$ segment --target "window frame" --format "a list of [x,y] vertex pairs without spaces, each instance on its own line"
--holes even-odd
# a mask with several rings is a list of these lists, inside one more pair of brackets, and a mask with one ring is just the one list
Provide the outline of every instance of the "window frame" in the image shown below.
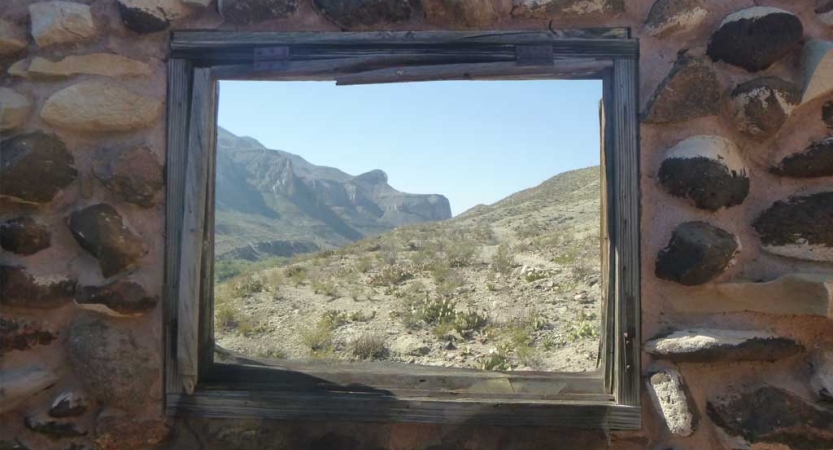
[[[164,311],[165,406],[169,415],[208,417],[467,424],[510,426],[556,426],[606,429],[638,429],[641,425],[640,392],[640,193],[638,105],[638,43],[626,28],[573,30],[452,32],[293,32],[177,31],[172,34],[168,65],[166,237]],[[335,79],[339,84],[464,79],[602,79],[603,97],[600,108],[603,184],[602,237],[604,304],[599,370],[591,373],[491,373],[460,369],[351,364],[349,368],[270,362],[236,355],[234,364],[214,362],[213,337],[213,256],[214,172],[219,79],[286,80]]]

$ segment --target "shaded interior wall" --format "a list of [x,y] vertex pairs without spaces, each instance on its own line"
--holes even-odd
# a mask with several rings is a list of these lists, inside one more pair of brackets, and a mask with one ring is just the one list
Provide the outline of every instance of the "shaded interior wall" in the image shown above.
[[[728,297],[715,291],[718,284],[734,281],[768,281],[792,273],[830,274],[833,242],[820,233],[803,235],[801,230],[833,227],[830,202],[815,202],[809,211],[794,210],[775,218],[773,228],[793,230],[785,238],[766,237],[751,224],[775,202],[831,189],[830,148],[809,165],[823,168],[808,178],[772,174],[770,166],[832,134],[822,119],[823,104],[833,98],[829,93],[804,101],[799,99],[809,79],[801,48],[808,39],[833,40],[829,1],[726,0],[722,1],[586,0],[430,0],[223,0],[225,20],[211,0],[78,0],[71,3],[6,0],[0,4],[0,214],[5,239],[0,264],[0,449],[268,448],[293,449],[442,449],[645,448],[716,449],[742,447],[735,435],[766,449],[778,442],[797,448],[830,448],[833,419],[817,387],[829,365],[815,364],[833,339],[832,321],[791,305],[776,314],[720,311],[739,299],[792,302],[809,296],[822,302],[825,294],[789,287],[775,300],[744,285]],[[776,344],[799,350],[779,351],[768,338],[747,352],[743,362],[729,347],[693,358],[677,349],[662,357],[644,356],[643,431],[612,434],[555,429],[511,429],[421,425],[179,420],[162,417],[161,308],[164,254],[165,67],[169,30],[187,28],[289,31],[479,29],[543,29],[627,26],[641,42],[640,107],[646,118],[641,128],[643,340],[685,327],[751,330],[784,338]],[[774,18],[775,42],[761,43],[764,54],[783,44],[786,54],[758,73],[704,56],[710,39],[728,14],[753,6],[774,6],[792,12],[802,25],[798,38],[790,40],[790,21]],[[676,253],[663,280],[654,275],[658,256],[679,223],[702,220],[738,237],[741,251],[720,250],[726,241],[696,240],[693,253]],[[763,112],[748,110],[738,118],[730,93],[738,84],[763,76],[775,76],[796,85],[798,99],[766,104]],[[680,158],[682,170],[661,173],[667,149],[696,134],[721,136],[735,145],[718,159],[713,145],[694,146],[706,153],[702,177],[683,177],[693,169],[691,155]],[[738,162],[745,167],[734,175],[749,179],[749,189],[738,204],[710,211],[692,204],[716,185],[725,194],[723,167]],[[681,407],[654,405],[649,375],[659,370],[682,375],[686,388]],[[664,82],[678,58],[698,58],[714,78],[697,75]],[[765,383],[785,390],[771,398],[759,392],[760,403],[732,404],[730,400]],[[750,122],[777,123],[771,136],[753,138],[740,130]],[[119,54],[134,61],[97,55],[80,63],[47,64],[72,55]],[[678,180],[688,199],[669,194],[668,179]],[[755,407],[761,423],[742,420]],[[668,19],[679,25],[652,36]],[[678,282],[686,276],[700,277],[693,287]],[[792,110],[781,125],[778,110]],[[770,239],[770,251],[762,251],[762,239]],[[34,221],[9,222],[24,216]]]

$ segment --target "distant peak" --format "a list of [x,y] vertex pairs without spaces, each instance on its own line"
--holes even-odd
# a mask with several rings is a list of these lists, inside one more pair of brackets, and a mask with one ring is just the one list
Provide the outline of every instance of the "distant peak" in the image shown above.
[[373,184],[382,184],[387,183],[388,179],[387,175],[383,170],[376,169],[357,176],[356,175],[355,179],[368,183]]

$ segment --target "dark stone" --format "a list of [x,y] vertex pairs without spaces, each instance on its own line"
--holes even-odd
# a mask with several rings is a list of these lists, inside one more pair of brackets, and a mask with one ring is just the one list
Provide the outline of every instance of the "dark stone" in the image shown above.
[[116,1],[123,24],[130,30],[141,34],[145,34],[163,31],[170,27],[170,22],[167,17],[161,9],[154,9],[140,6],[131,1],[120,0]]
[[833,261],[833,192],[828,191],[804,196],[794,196],[785,201],[777,201],[754,220],[753,226],[760,237],[765,250],[779,255],[816,261]]
[[86,445],[77,443],[71,443],[70,445],[64,448],[64,450],[92,450],[92,448]]
[[120,315],[138,315],[153,309],[159,301],[158,297],[149,295],[141,285],[134,282],[121,280],[102,286],[87,286],[77,288],[77,296],[76,300],[79,305],[90,305],[95,306],[102,305]]
[[57,308],[65,305],[72,301],[75,290],[75,281],[66,278],[54,279],[54,277],[35,277],[28,273],[23,267],[0,264],[0,305],[44,309]]
[[648,103],[643,115],[643,121],[647,123],[666,123],[687,121],[696,118],[719,114],[722,94],[719,81],[716,73],[710,64],[702,60],[682,55],[668,75],[660,84]]
[[715,278],[725,271],[739,249],[739,243],[736,237],[727,231],[704,222],[695,221],[681,224],[674,231],[668,245],[659,252],[655,268],[655,273],[658,278],[677,282],[684,285],[690,286],[702,284]]
[[381,23],[390,23],[401,22],[409,19],[413,11],[412,0],[313,0],[313,5],[318,9],[329,19],[341,27],[348,29],[358,27],[375,25]]
[[559,18],[566,16],[578,16],[606,14],[617,14],[625,11],[625,0],[600,0],[589,2],[586,0],[538,0],[534,2],[530,2],[527,0],[514,0],[512,15],[516,17],[540,19]]
[[51,235],[49,229],[44,225],[37,222],[29,217],[20,217],[0,224],[0,247],[11,252],[23,255],[31,255],[49,247],[51,243]]
[[136,417],[132,415],[125,415],[104,410],[96,420],[94,441],[99,450],[130,450],[155,446],[167,440],[170,435],[170,427],[167,422],[161,419],[145,419]]
[[712,36],[708,44],[707,53],[713,61],[722,61],[745,69],[751,72],[764,70],[797,47],[803,36],[803,27],[800,20],[794,15],[786,11],[763,7],[752,7],[734,13],[726,17],[720,27]]
[[73,158],[62,141],[53,135],[40,132],[36,132],[12,137],[0,142],[0,196],[9,196],[25,202],[44,203],[51,201],[58,192],[73,182],[77,175]]
[[69,356],[73,369],[85,386],[85,391],[102,403],[130,411],[140,409],[149,399],[149,391],[161,374],[157,358],[152,350],[140,344],[132,332],[95,317],[81,316],[71,323],[68,340]]
[[86,400],[83,395],[77,393],[72,391],[64,391],[55,398],[48,413],[50,417],[59,418],[77,417],[86,413],[88,407]]
[[95,176],[117,196],[125,201],[146,208],[154,206],[156,202],[156,194],[160,191],[164,184],[162,173],[162,167],[148,147],[132,147],[127,149],[118,150],[106,149],[97,152],[93,168]]
[[14,350],[20,351],[29,349],[37,345],[49,345],[57,336],[53,333],[43,329],[41,322],[26,321],[18,318],[0,316],[0,355],[6,352]]
[[782,389],[772,386],[764,386],[752,391],[731,394],[722,398],[709,400],[707,404],[707,413],[713,422],[731,436],[741,437],[750,444],[762,443],[767,444],[782,444],[793,450],[828,450],[833,447],[833,411],[815,406],[801,397]]
[[288,17],[296,12],[298,5],[297,0],[218,0],[218,8],[225,21],[232,24],[249,24]]
[[29,448],[16,439],[10,440],[0,440],[0,450],[29,450]]
[[65,421],[55,420],[46,416],[39,416],[29,416],[25,418],[24,423],[27,428],[31,430],[45,435],[52,439],[57,439],[86,436],[88,431],[81,429],[74,421]]
[[800,105],[802,93],[800,89],[791,83],[775,77],[762,77],[740,84],[732,91],[730,102],[733,120],[738,129],[744,134],[757,140],[763,140],[775,135],[785,122],[794,107]]
[[668,359],[677,362],[689,362],[704,363],[750,361],[765,361],[770,362],[801,353],[806,349],[794,340],[759,331],[702,328],[681,330],[660,335],[645,343],[645,351],[658,359]]
[[802,152],[790,155],[781,160],[779,164],[770,168],[770,172],[778,175],[799,178],[805,178],[833,176],[833,137],[829,137],[821,141],[814,143]]
[[822,108],[822,118],[824,122],[828,128],[833,128],[833,101],[825,102]]
[[126,227],[121,216],[116,209],[107,204],[97,204],[71,213],[68,219],[68,225],[74,237],[80,246],[99,260],[103,276],[108,278],[123,271],[133,269],[145,252],[141,239]]
[[468,27],[484,27],[498,20],[498,14],[491,0],[421,0],[421,4],[425,15],[426,21],[433,24],[438,24],[455,28]]

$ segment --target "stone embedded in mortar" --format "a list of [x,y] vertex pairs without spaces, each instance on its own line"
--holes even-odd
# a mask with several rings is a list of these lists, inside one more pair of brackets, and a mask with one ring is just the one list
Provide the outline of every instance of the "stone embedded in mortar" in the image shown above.
[[150,447],[161,443],[167,440],[170,434],[170,426],[165,420],[157,418],[143,418],[118,412],[110,409],[105,409],[96,419],[94,440],[99,450],[125,450]]
[[745,69],[751,72],[764,70],[797,47],[803,36],[803,27],[801,21],[793,13],[780,9],[771,7],[755,6],[735,12],[724,18],[718,29],[711,37],[708,44],[707,53],[713,61],[722,61]]
[[625,0],[513,0],[513,5],[512,16],[523,18],[542,19],[607,14],[617,14],[625,11]]
[[826,124],[828,128],[833,128],[833,101],[828,101],[823,104],[822,109],[822,121]]
[[84,444],[76,443],[72,443],[67,447],[62,450],[93,450],[92,448]]
[[27,272],[23,267],[0,264],[0,305],[41,309],[48,309],[61,307],[71,302],[75,292],[75,281],[63,276],[34,276]]
[[422,0],[421,2],[427,23],[443,25],[458,28],[473,27],[471,28],[484,27],[495,22],[499,19],[499,14],[491,0]]
[[8,74],[13,77],[28,78],[28,59],[22,59],[10,65],[7,71]]
[[24,95],[10,88],[0,87],[0,132],[14,129],[19,127],[24,124],[32,108],[30,100]]
[[827,262],[833,261],[833,190],[802,196],[794,196],[786,200],[776,202],[754,220],[753,226],[760,237],[763,249],[773,254],[804,260]]
[[0,370],[0,384],[3,388],[0,391],[0,415],[12,411],[27,400],[55,384],[60,379],[59,375],[49,370],[36,366],[31,366],[22,368],[12,368]]
[[80,428],[78,424],[72,421],[68,421],[56,420],[46,415],[40,414],[25,417],[24,425],[31,430],[45,435],[52,439],[58,439],[87,436],[87,430]]
[[205,8],[209,6],[213,1],[214,0],[180,0],[186,5],[191,6],[199,8]]
[[88,407],[86,399],[84,395],[74,390],[65,390],[58,395],[53,401],[48,412],[49,416],[56,418],[64,418],[81,416],[85,414]]
[[191,9],[179,0],[117,0],[118,9],[123,23],[127,28],[135,32],[143,34],[164,31],[170,26],[172,21],[186,17],[191,13]]
[[292,15],[297,11],[298,5],[298,0],[218,0],[218,9],[225,22],[233,24],[238,24],[243,25],[256,23],[264,21],[286,18]]
[[819,407],[792,393],[777,387],[768,385],[744,392],[733,392],[717,398],[710,399],[707,403],[707,412],[712,421],[728,435],[738,440],[735,444],[736,448],[747,448],[754,444],[780,444],[794,450],[828,450],[833,447],[833,410]]
[[97,132],[114,131],[130,131],[148,127],[154,125],[162,112],[162,102],[153,98],[138,95],[114,83],[96,80],[88,80],[65,88],[51,95],[44,104],[40,114],[42,119],[50,125],[77,131]]
[[829,26],[833,26],[833,0],[816,0],[815,12],[820,21],[824,23]]
[[37,132],[14,136],[0,142],[0,197],[7,196],[23,202],[38,203],[48,203],[61,190],[74,181],[77,175],[72,154],[68,152],[64,143],[54,135]]
[[664,37],[671,34],[690,31],[698,28],[708,13],[702,0],[657,0],[652,7],[650,11],[645,25],[645,29],[648,35],[655,37]]
[[719,114],[722,95],[719,79],[711,64],[701,59],[683,55],[675,63],[672,69],[666,77],[659,85],[649,101],[643,114],[643,121],[647,123],[666,123],[687,121],[696,118]]
[[659,359],[668,359],[679,362],[696,362],[700,363],[742,361],[773,361],[800,353],[804,350],[803,346],[791,339],[780,337],[768,332],[728,329],[693,328],[678,331],[651,339],[644,346],[645,351]]
[[810,361],[812,371],[812,375],[810,385],[813,390],[821,401],[829,402],[833,402],[833,348],[828,347],[816,351]]
[[811,145],[802,152],[786,156],[781,160],[779,164],[770,168],[770,172],[778,175],[799,178],[807,178],[833,176],[833,137],[829,137]]
[[713,211],[741,204],[749,193],[748,171],[740,156],[740,152],[733,142],[718,136],[694,136],[681,141],[666,151],[665,156],[658,173],[660,184],[669,194],[686,199],[699,208]]
[[93,166],[93,171],[96,177],[118,197],[125,201],[147,208],[153,207],[156,203],[158,193],[164,185],[162,167],[151,150],[145,146],[133,146],[128,148],[116,149],[101,148],[96,154]]
[[793,109],[801,103],[801,90],[791,83],[775,77],[762,77],[739,84],[731,93],[729,102],[730,116],[740,132],[756,140],[764,140],[774,135],[786,121]]
[[382,23],[393,23],[408,20],[411,16],[413,8],[411,0],[313,0],[313,5],[329,19],[341,27],[347,29],[366,26],[370,26]]
[[94,53],[85,55],[71,55],[57,61],[51,61],[41,57],[34,57],[28,67],[27,75],[32,77],[51,78],[63,78],[78,75],[94,75],[112,77],[125,77],[148,76],[152,74],[152,69],[147,63],[116,54],[108,53]]
[[0,355],[6,352],[27,350],[39,345],[48,345],[57,337],[54,333],[44,329],[42,322],[30,321],[13,317],[8,317],[0,316]]
[[49,1],[30,4],[28,8],[31,20],[31,33],[38,46],[45,47],[60,44],[67,44],[80,42],[90,39],[98,33],[93,20],[89,6],[81,3],[62,1]]
[[16,438],[11,440],[0,440],[0,450],[31,450],[17,439]]
[[0,224],[0,247],[10,252],[25,255],[31,255],[49,247],[51,243],[51,234],[48,227],[36,221],[30,217],[25,216],[18,218],[9,220]]
[[677,282],[687,286],[701,285],[719,276],[733,263],[734,259],[741,248],[739,240],[736,236],[720,228],[704,222],[695,221],[681,224],[675,229],[669,242],[659,253],[656,260],[655,273],[658,278]]
[[22,51],[27,48],[27,41],[23,29],[13,22],[0,18],[0,56],[11,55]]
[[696,429],[697,424],[694,412],[697,410],[686,393],[687,389],[679,372],[674,369],[664,369],[651,374],[648,378],[647,383],[648,391],[656,410],[664,420],[667,427],[672,434],[685,437],[691,435]]
[[108,278],[121,272],[134,268],[145,252],[141,239],[126,226],[122,217],[116,209],[110,205],[102,203],[87,207],[71,213],[68,219],[68,225],[73,236],[81,247],[99,260],[103,276]]
[[76,301],[81,308],[92,310],[119,317],[140,315],[155,308],[160,298],[150,295],[140,284],[130,281],[121,280],[102,286],[93,286],[77,287],[76,292]]
[[110,323],[97,317],[81,316],[73,321],[69,328],[68,347],[69,358],[75,372],[84,384],[86,392],[99,401],[112,406],[131,411],[139,409],[149,401],[150,391],[161,373],[157,357],[152,349],[141,344],[130,330],[124,328],[121,322]]
[[833,41],[823,41],[814,39],[810,39],[804,45],[802,53],[802,71],[804,82],[804,90],[802,98],[802,103],[807,103],[827,95],[833,93]]

